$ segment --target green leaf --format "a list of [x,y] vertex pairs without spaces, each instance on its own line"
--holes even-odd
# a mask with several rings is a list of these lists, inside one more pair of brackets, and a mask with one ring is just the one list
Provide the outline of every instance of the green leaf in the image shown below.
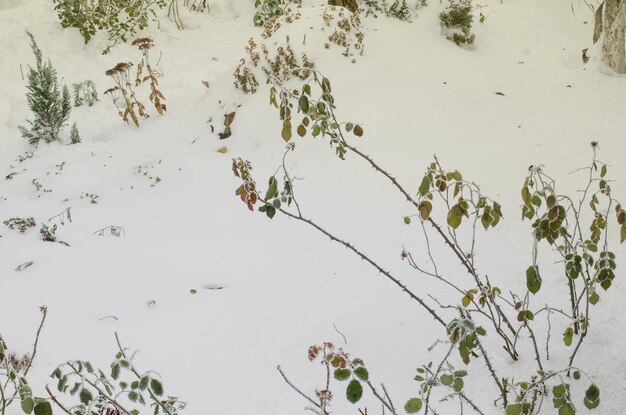
[[573,337],[573,330],[570,326],[569,328],[567,328],[563,335],[564,344],[567,346],[571,346]]
[[93,399],[93,397],[91,393],[88,389],[84,388],[80,391],[79,397],[82,404],[88,405]]
[[454,376],[453,376],[449,374],[445,374],[441,376],[440,379],[443,385],[447,386],[451,386],[454,380]]
[[539,271],[537,266],[531,266],[526,270],[527,282],[527,287],[532,294],[536,294],[540,290],[542,282]]
[[404,223],[408,225],[411,223],[411,218],[407,216],[405,217],[404,218]]
[[312,135],[313,137],[317,137],[320,133],[321,130],[319,125],[314,125],[313,129],[312,130]]
[[275,208],[271,205],[266,205],[266,210],[265,212],[268,218],[272,219],[275,216],[276,212],[276,208]]
[[524,186],[521,191],[521,192],[522,199],[525,203],[527,207],[529,205],[529,201],[531,197],[528,187]]
[[453,383],[453,387],[456,392],[460,392],[462,389],[464,385],[464,382],[462,378],[458,377],[459,378],[455,378]]
[[358,380],[354,379],[348,384],[346,391],[346,396],[349,402],[354,404],[358,402],[361,398],[363,393],[363,389],[361,384]]
[[620,243],[623,243],[626,239],[626,224],[623,224],[620,229]]
[[156,379],[151,379],[150,384],[152,391],[155,395],[160,396],[163,394],[163,387],[161,383],[161,382]]
[[585,393],[585,399],[586,399],[591,402],[598,400],[600,396],[600,391],[598,387],[594,384],[592,384],[587,390]]
[[429,176],[424,176],[424,177],[419,187],[419,194],[423,196],[427,194],[430,189],[431,183]]
[[522,406],[519,402],[514,404],[509,404],[506,409],[506,415],[521,415],[522,413]]
[[309,102],[308,98],[304,95],[302,95],[299,100],[299,107],[304,113],[308,113],[309,109]]
[[142,391],[143,390],[147,389],[150,380],[149,376],[144,376],[140,379],[139,383],[139,387]]
[[79,389],[81,385],[78,381],[77,383],[74,384],[74,385],[70,391],[70,393],[72,396],[76,394],[76,393]]
[[575,415],[576,413],[575,409],[573,408],[571,404],[567,403],[559,408],[559,415]]
[[457,204],[452,207],[448,213],[447,218],[447,222],[450,227],[454,229],[458,228],[460,225],[462,221],[463,211],[459,205]]
[[413,414],[418,412],[422,409],[423,404],[422,400],[418,398],[410,398],[406,403],[404,407],[405,411],[409,414]]
[[603,165],[601,169],[600,177],[603,178],[606,176],[607,172],[607,166],[605,165]]
[[46,401],[40,401],[35,405],[34,410],[34,414],[37,415],[52,415],[52,410],[50,402]]
[[540,207],[542,203],[541,199],[539,196],[535,195],[531,197],[531,203],[537,207]]
[[360,366],[362,367],[359,367],[354,370],[354,375],[355,373],[356,377],[363,381],[367,382],[369,379],[369,375],[368,370],[364,367]]
[[350,369],[346,369],[338,368],[334,371],[334,378],[340,381],[342,381],[346,380],[350,377],[351,373]]
[[553,388],[553,393],[554,397],[559,398],[560,398],[564,397],[567,391],[566,386],[565,384],[558,384],[560,385],[555,385]]
[[594,409],[598,407],[600,403],[600,399],[593,401],[589,401],[586,399],[584,399],[584,405],[589,409]]
[[66,376],[64,376],[60,378],[57,385],[57,388],[59,392],[63,392],[67,389],[66,384],[67,386],[68,377]]
[[486,231],[487,230],[494,220],[490,213],[485,210],[481,218],[481,222]]
[[423,200],[418,206],[418,208],[420,212],[420,216],[422,220],[426,220],[429,218],[432,211],[432,203],[426,200]]
[[128,399],[133,402],[137,402],[138,398],[139,398],[139,394],[135,391],[133,390],[128,393]]
[[21,401],[21,407],[23,411],[27,414],[31,414],[33,410],[34,406],[34,402],[32,398],[31,397],[27,397]]
[[281,134],[282,138],[287,142],[291,139],[292,135],[291,128],[285,127],[282,128]]
[[523,310],[518,313],[517,320],[521,322],[524,322],[528,320],[533,320],[534,318],[534,314],[529,310]]
[[331,89],[330,82],[327,78],[323,78],[321,85],[323,92],[328,93],[329,93]]

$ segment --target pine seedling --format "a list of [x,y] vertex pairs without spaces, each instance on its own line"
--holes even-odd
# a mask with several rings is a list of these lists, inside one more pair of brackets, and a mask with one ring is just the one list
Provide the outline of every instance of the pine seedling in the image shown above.
[[44,63],[42,53],[30,32],[26,32],[31,42],[31,48],[36,59],[36,65],[35,69],[29,66],[27,92],[26,96],[29,107],[34,115],[34,121],[28,120],[30,128],[20,126],[19,130],[24,138],[28,139],[30,144],[37,145],[42,138],[47,143],[58,140],[62,129],[66,124],[71,110],[70,95],[67,86],[60,87],[56,71],[49,60]]
[[93,106],[96,101],[99,101],[95,85],[93,81],[89,80],[82,81],[84,82],[76,83],[72,84],[74,99],[74,106],[78,107],[86,103],[89,106]]
[[70,144],[76,144],[81,143],[81,140],[79,132],[76,123],[74,123],[71,128],[70,135]]

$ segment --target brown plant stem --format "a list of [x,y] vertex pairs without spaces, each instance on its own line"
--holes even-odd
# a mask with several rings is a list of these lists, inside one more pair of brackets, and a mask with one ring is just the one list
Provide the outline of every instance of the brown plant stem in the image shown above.
[[[446,324],[442,318],[427,304],[419,297],[410,290],[398,279],[384,269],[368,256],[349,243],[332,234],[311,220],[304,217],[299,214],[296,215],[282,208],[277,208],[278,211],[291,218],[305,223],[314,228],[331,239],[331,240],[340,244],[347,248],[376,269],[382,274],[396,284],[414,300],[418,302],[422,307],[428,311],[435,320],[446,328]],[[259,200],[267,204],[267,201],[260,197]]]
[[56,396],[53,395],[48,385],[47,386],[46,384],[45,389],[53,402],[64,412],[68,415],[72,415],[70,411],[65,408],[56,397]]

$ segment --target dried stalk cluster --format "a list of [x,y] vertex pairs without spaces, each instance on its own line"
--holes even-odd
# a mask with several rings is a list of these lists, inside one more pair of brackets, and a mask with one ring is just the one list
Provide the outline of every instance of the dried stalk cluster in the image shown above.
[[[157,72],[151,65],[149,61],[149,51],[154,45],[152,38],[137,38],[132,43],[133,46],[137,46],[143,56],[137,67],[137,71],[133,85],[131,81],[130,70],[134,64],[127,62],[119,63],[114,67],[106,71],[105,74],[113,79],[116,85],[106,90],[104,94],[110,97],[118,112],[124,121],[128,123],[130,118],[135,125],[139,128],[139,120],[138,115],[144,118],[149,118],[149,114],[146,111],[145,105],[138,99],[134,87],[138,87],[143,83],[149,82],[151,91],[149,98],[158,113],[162,115],[166,110],[166,105],[162,102],[166,99],[158,88]],[[144,67],[147,72],[144,76]]]

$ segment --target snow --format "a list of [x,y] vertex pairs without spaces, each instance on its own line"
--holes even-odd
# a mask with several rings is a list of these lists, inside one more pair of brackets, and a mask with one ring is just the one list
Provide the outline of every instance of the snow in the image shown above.
[[[277,112],[269,106],[267,86],[250,96],[234,90],[232,74],[250,37],[260,38],[261,29],[252,26],[253,2],[214,0],[210,14],[182,13],[188,29],[181,32],[165,17],[144,32],[155,40],[153,59],[160,54],[161,86],[169,111],[163,116],[153,115],[138,128],[124,124],[102,92],[113,84],[103,73],[118,62],[139,60],[141,54],[129,45],[116,46],[109,55],[100,55],[106,40],[101,34],[86,46],[77,30],[61,28],[51,2],[39,0],[0,0],[0,219],[32,216],[40,223],[70,207],[73,221],[58,226],[57,236],[71,246],[41,241],[37,228],[23,234],[0,227],[0,328],[10,348],[22,354],[30,351],[43,303],[50,309],[29,381],[39,396],[54,367],[69,359],[88,359],[106,369],[116,351],[114,331],[129,348],[140,350],[136,364],[143,370],[154,369],[162,375],[166,391],[188,402],[187,414],[285,414],[303,411],[306,402],[285,384],[275,368],[279,363],[293,382],[309,393],[324,383],[324,369],[306,359],[307,346],[329,340],[364,359],[375,382],[384,382],[398,406],[416,393],[415,368],[443,355],[445,346],[426,351],[444,332],[409,297],[353,254],[302,224],[277,215],[272,221],[248,211],[233,193],[239,184],[229,168],[233,156],[251,160],[257,182],[262,186],[280,163],[284,147]],[[565,193],[581,188],[585,175],[569,173],[589,163],[592,139],[600,142],[599,158],[609,164],[616,199],[625,200],[626,167],[620,161],[625,153],[624,78],[610,72],[593,49],[590,63],[582,64],[581,50],[591,46],[593,14],[581,3],[562,0],[482,1],[485,23],[474,22],[477,44],[469,49],[459,48],[440,35],[438,1],[419,11],[411,24],[387,18],[365,18],[365,55],[345,58],[338,47],[324,48],[320,19],[323,1],[305,1],[301,19],[284,28],[297,51],[305,51],[331,81],[340,119],[362,123],[366,134],[356,143],[414,192],[434,153],[448,169],[457,169],[503,205],[505,220],[495,230],[479,231],[478,267],[500,286],[522,291],[533,245],[528,223],[519,221],[519,191],[529,165],[543,164]],[[298,180],[296,192],[306,215],[374,257],[423,297],[430,293],[447,300],[444,287],[411,270],[399,255],[404,247],[428,265],[421,228],[403,225],[402,217],[414,212],[385,180],[353,156],[342,163],[320,138],[299,138],[287,164]],[[33,150],[16,129],[29,117],[22,74],[33,61],[25,30],[31,32],[66,84],[93,79],[101,96],[96,106],[73,109],[70,121],[77,123],[84,143],[78,145],[44,144]],[[624,249],[614,241],[619,276],[595,310],[592,329],[577,364],[595,378],[602,391],[600,414],[622,413],[626,360],[622,352],[626,289],[619,272]],[[467,289],[473,284],[441,243],[432,247],[441,268]],[[555,270],[534,304],[543,305],[563,284],[553,254],[544,245],[539,258]],[[532,370],[531,352],[514,364],[494,345],[493,360],[508,377]],[[496,392],[491,384],[467,384],[467,389],[491,413],[500,413],[489,404]],[[237,110],[231,138],[218,140],[223,114]],[[355,413],[338,384],[334,413]],[[113,225],[123,227],[125,237],[93,235],[97,230]],[[33,265],[17,273],[14,268],[29,260]],[[475,361],[469,369],[481,373],[483,362]],[[369,398],[365,402],[373,412],[379,405]],[[551,335],[558,339],[565,327],[558,326]],[[19,163],[18,158],[30,151],[33,156]],[[579,413],[588,413],[577,398]],[[16,405],[8,413],[21,413]],[[299,41],[307,33],[306,46]]]

